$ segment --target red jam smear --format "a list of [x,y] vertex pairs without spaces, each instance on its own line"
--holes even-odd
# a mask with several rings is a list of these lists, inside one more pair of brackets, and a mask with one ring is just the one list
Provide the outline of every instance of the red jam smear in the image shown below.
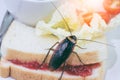
[[[94,69],[100,67],[100,63],[94,63],[96,64],[82,65],[75,66],[71,65],[66,65],[65,68],[65,72],[66,72],[71,75],[81,76],[84,77],[92,75],[93,68]],[[18,65],[23,66],[30,69],[34,69],[37,70],[35,69],[44,70],[48,70],[48,64],[45,64],[40,67],[39,68],[40,64],[36,61],[28,62],[22,62],[19,60],[8,60],[14,64]],[[63,67],[61,67],[56,71],[62,71],[63,69]]]
[[8,60],[14,64],[18,65],[23,66],[30,69],[37,69],[44,70],[48,70],[48,64],[44,64],[40,67],[39,68],[40,64],[36,61],[28,62],[22,62],[19,60]]
[[66,66],[65,70],[68,74],[75,75],[79,75],[83,77],[85,77],[91,75],[92,75],[92,73],[93,69],[98,68],[100,65],[100,63],[96,63],[94,64],[84,65],[80,65],[76,66],[68,65]]

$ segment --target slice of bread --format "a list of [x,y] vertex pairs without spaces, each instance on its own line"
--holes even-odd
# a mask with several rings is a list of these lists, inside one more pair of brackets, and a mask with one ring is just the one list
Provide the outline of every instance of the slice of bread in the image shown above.
[[[2,42],[1,51],[2,54],[5,59],[6,57],[6,60],[15,60],[17,59],[21,61],[26,62],[36,61],[40,63],[42,62],[47,53],[49,48],[58,41],[61,42],[58,39],[52,36],[47,37],[41,36],[36,36],[35,33],[35,29],[31,27],[25,25],[19,22],[15,21],[14,21],[7,32]],[[81,59],[84,63],[84,64],[88,64],[95,63],[103,61],[107,58],[107,50],[106,45],[100,44],[93,42],[91,42],[84,46],[82,46],[86,48],[87,49],[82,49],[76,48],[73,50],[77,52]],[[73,54],[71,54],[71,55],[67,61],[67,63],[73,65],[80,64],[80,63],[77,57]],[[99,39],[97,39],[101,42],[106,42],[105,38],[104,36]],[[49,63],[49,61],[53,53],[53,51],[52,50],[46,62]]]
[[[53,72],[49,71],[35,70],[30,69],[20,66],[13,64],[7,61],[5,62],[6,61],[1,61],[0,66],[1,66],[0,69],[0,76],[4,77],[8,77],[10,76],[16,80],[58,80],[59,76],[60,78],[61,72],[51,71]],[[62,80],[104,80],[105,69],[105,65],[104,67],[105,64],[100,64],[102,65],[98,68],[94,69],[92,75],[85,77],[70,75],[65,72],[62,78]],[[7,66],[4,66],[5,65]]]
[[10,71],[10,65],[9,64],[5,64],[6,62],[7,61],[3,61],[1,62],[0,60],[0,76],[1,76],[5,78],[9,76],[10,74],[9,75]]

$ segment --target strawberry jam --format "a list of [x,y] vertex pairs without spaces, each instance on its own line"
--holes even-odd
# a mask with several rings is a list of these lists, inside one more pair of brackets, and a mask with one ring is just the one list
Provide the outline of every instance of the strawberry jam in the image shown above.
[[[82,65],[75,66],[71,65],[66,65],[65,68],[65,72],[66,72],[71,75],[75,75],[85,77],[91,75],[92,75],[93,68],[94,69],[100,67],[100,63],[94,63],[96,64]],[[44,70],[50,70],[48,68],[48,64],[45,64],[39,68],[40,63],[39,65],[39,63],[35,61],[29,62],[22,62],[18,60],[8,60],[14,64],[19,65],[30,69],[34,69],[37,70],[35,69]],[[63,67],[59,67],[61,68],[57,69],[57,71],[62,71],[63,69]]]
[[84,65],[80,65],[76,66],[68,65],[65,67],[65,71],[69,74],[74,75],[79,75],[85,77],[91,75],[92,75],[92,73],[93,69],[94,69],[100,66],[100,64],[99,63],[95,63],[95,64]]
[[[14,64],[18,65],[23,66],[30,69],[39,69],[38,68],[40,64],[36,61],[28,62],[22,62],[18,60],[8,60]],[[39,68],[41,70],[48,70],[48,64],[45,64],[43,65]]]

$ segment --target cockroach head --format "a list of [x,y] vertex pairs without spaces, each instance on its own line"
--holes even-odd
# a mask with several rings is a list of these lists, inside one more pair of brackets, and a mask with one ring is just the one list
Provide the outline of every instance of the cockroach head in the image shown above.
[[78,38],[74,35],[69,36],[67,37],[71,42],[76,43],[77,39]]
[[70,37],[70,38],[76,41],[77,39],[78,38],[74,35],[68,37]]

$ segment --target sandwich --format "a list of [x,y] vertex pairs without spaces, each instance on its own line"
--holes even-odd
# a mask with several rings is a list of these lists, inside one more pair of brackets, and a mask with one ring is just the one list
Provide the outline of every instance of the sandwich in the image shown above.
[[[73,4],[70,0],[70,2],[67,2],[60,7],[53,15],[51,19],[47,21],[47,23],[44,21],[39,21],[36,26],[36,28],[29,26],[15,20],[11,25],[8,30],[4,37],[2,42],[1,49],[2,57],[0,63],[0,76],[4,77],[4,78],[8,77],[12,77],[16,80],[104,80],[104,77],[106,72],[107,64],[106,60],[108,57],[107,46],[106,36],[105,38],[104,32],[109,28],[113,27],[113,26],[108,26],[106,18],[104,20],[104,17],[100,15],[100,13],[93,11],[92,16],[90,19],[85,16],[84,12],[81,12],[79,4],[76,4],[80,1],[76,0],[75,1],[77,2]],[[54,53],[57,48],[57,44],[52,51],[50,48],[52,47],[51,46],[57,42],[61,42],[68,36],[70,36],[70,31],[73,34],[79,39],[83,39],[85,40],[77,41],[77,45],[78,45],[82,48],[76,47],[72,50],[74,51],[78,54],[78,58],[73,52],[71,52],[70,56],[66,59],[65,64],[67,65],[61,64],[58,69],[53,70],[49,69],[49,64]],[[49,50],[51,51],[43,65],[42,64]],[[63,14],[65,16],[61,16],[58,12],[59,9]],[[116,19],[112,21],[114,23],[111,25],[113,25],[117,18],[119,18],[119,14]],[[65,24],[69,25],[70,30],[69,30],[68,29]],[[78,59],[79,56],[80,60]],[[64,69],[64,74],[63,72]]]
[[[37,67],[41,64],[47,53],[49,48],[58,40],[52,36],[47,37],[41,36],[39,36],[39,37],[35,35],[35,29],[19,22],[18,21],[14,21],[11,25],[4,38],[2,42],[2,44],[1,48],[2,58],[0,64],[0,75],[3,77],[7,77],[11,76],[13,78],[17,80],[58,80],[61,74],[62,70],[59,69],[63,67],[61,66],[58,70],[52,71],[50,71],[47,67],[51,57],[53,53],[52,50],[48,57],[43,68],[38,69]],[[81,65],[77,57],[73,54],[70,55],[66,62],[67,63],[66,68],[66,69],[62,78],[62,80],[103,80],[105,71],[105,61],[107,57],[107,49],[106,45],[91,42],[86,45],[88,46],[83,46],[87,48],[85,49],[75,49],[80,57],[82,61],[85,65]],[[106,40],[104,36],[97,40],[99,40],[104,42]],[[84,70],[81,69],[85,66]]]

